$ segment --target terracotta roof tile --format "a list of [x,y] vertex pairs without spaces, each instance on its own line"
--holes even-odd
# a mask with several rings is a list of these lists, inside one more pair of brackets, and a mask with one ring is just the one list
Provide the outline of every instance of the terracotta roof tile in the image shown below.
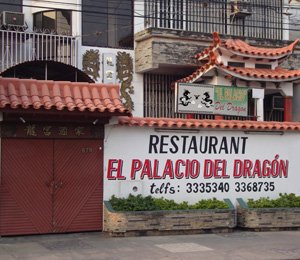
[[156,118],[149,118],[127,117],[119,117],[119,125],[136,126],[145,126],[152,127],[167,128],[200,129],[211,129],[220,130],[225,129],[229,130],[254,131],[300,131],[300,122],[269,122],[249,121],[227,120],[212,120],[206,119],[202,120],[194,119]]
[[287,55],[293,52],[295,47],[299,43],[298,39],[289,45],[281,48],[263,48],[252,46],[250,45],[245,42],[238,39],[229,39],[224,42],[221,46],[234,51],[249,55],[257,56],[274,57],[285,55]]
[[199,78],[205,73],[213,68],[218,64],[217,62],[216,55],[212,52],[210,52],[209,59],[209,61],[205,64],[201,66],[194,72],[190,75],[184,78],[178,80],[175,82],[194,82]]
[[260,80],[274,81],[293,80],[300,78],[300,70],[289,70],[281,68],[277,68],[273,70],[271,69],[266,69],[246,68],[238,67],[224,66],[223,64],[219,64],[218,68],[219,67],[223,69],[223,70],[229,73],[233,72],[234,73],[238,74],[241,76],[252,78],[257,78]]
[[199,53],[195,55],[195,58],[200,60],[208,57],[210,52],[215,50],[220,47],[229,50],[236,52],[239,52],[241,56],[245,55],[248,56],[252,56],[261,58],[265,58],[280,59],[292,53],[299,42],[299,39],[297,39],[289,45],[279,48],[263,48],[252,46],[241,40],[237,39],[229,39],[225,41],[221,41],[219,34],[215,31],[213,34],[213,41],[211,45]]
[[247,77],[252,79],[256,79],[260,81],[271,81],[275,82],[280,81],[288,81],[295,80],[300,78],[300,70],[289,70],[282,68],[278,67],[275,69],[266,69],[248,68],[240,67],[226,66],[222,63],[217,61],[215,53],[211,52],[209,57],[209,61],[205,64],[201,66],[194,72],[190,75],[184,78],[175,81],[181,83],[179,82],[191,83],[196,82],[204,74],[214,68],[218,68],[222,70],[228,74],[228,75],[233,76],[240,77],[238,76]]
[[221,38],[217,32],[213,32],[213,41],[211,45],[203,50],[203,51],[195,55],[195,58],[199,60],[203,59],[209,56],[209,53],[213,51],[222,44]]
[[111,84],[100,84],[77,82],[49,81],[27,79],[5,78],[0,78],[0,108],[9,107],[15,109],[20,108],[27,109],[31,108],[38,109],[43,108],[61,110],[66,109],[69,111],[77,110],[82,111],[114,112],[123,113],[129,115],[130,113],[123,105],[120,99],[119,92],[119,86]]

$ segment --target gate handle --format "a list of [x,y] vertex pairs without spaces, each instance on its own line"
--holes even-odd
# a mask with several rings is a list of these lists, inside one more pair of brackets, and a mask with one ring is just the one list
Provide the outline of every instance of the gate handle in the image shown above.
[[54,181],[49,181],[51,182],[46,182],[46,186],[50,188],[53,188],[54,186]]
[[63,182],[61,180],[60,182],[55,184],[55,189],[58,189],[62,187],[63,186]]
[[50,189],[51,194],[55,193],[54,192],[55,184],[54,186],[54,181],[49,181],[51,182],[46,182],[46,186]]

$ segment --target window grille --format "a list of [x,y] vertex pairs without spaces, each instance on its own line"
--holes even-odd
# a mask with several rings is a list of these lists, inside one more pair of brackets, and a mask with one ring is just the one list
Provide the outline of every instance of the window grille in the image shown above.
[[210,33],[217,31],[221,34],[225,34],[235,36],[253,37],[263,39],[274,39],[281,40],[283,36],[283,7],[282,0],[252,0],[247,3],[248,10],[252,10],[249,15],[242,17],[238,17],[232,18],[232,1],[230,0],[178,0],[145,0],[145,26],[153,28],[175,29],[189,31],[193,32]]

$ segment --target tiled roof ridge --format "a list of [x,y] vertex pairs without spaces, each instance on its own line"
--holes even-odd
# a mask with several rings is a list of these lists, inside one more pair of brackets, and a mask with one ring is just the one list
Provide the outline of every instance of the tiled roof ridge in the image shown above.
[[220,37],[218,32],[213,32],[213,41],[211,45],[199,53],[195,55],[195,58],[199,60],[203,59],[209,56],[209,53],[216,50],[217,48],[222,47],[227,49],[231,51],[239,52],[239,53],[248,55],[259,56],[263,57],[263,56],[275,58],[282,58],[283,54],[284,56],[292,54],[296,46],[299,42],[299,39],[294,40],[292,43],[286,46],[278,48],[264,48],[260,47],[252,46],[245,42],[239,39],[227,39],[226,41],[222,41]]
[[224,47],[227,49],[238,52],[244,54],[258,56],[277,57],[275,56],[287,55],[292,54],[296,46],[299,42],[299,39],[297,39],[290,44],[286,46],[278,48],[265,48],[252,46],[247,43],[246,42],[239,39],[229,39],[222,43],[222,47]]
[[287,81],[294,80],[300,78],[300,69],[296,70],[289,70],[282,68],[278,67],[274,69],[266,69],[248,68],[238,67],[226,66],[222,63],[218,63],[216,67],[220,68],[227,73],[233,76],[237,76],[231,74],[234,73],[241,75],[240,76],[251,78],[256,78],[261,80],[272,81],[278,81],[283,80]]
[[253,79],[258,79],[268,81],[278,81],[282,80],[287,81],[294,80],[300,78],[300,69],[296,70],[290,70],[279,67],[272,69],[265,69],[237,67],[230,66],[226,66],[221,62],[218,61],[216,52],[209,52],[209,61],[200,67],[194,72],[190,75],[184,78],[180,79],[175,82],[180,83],[192,83],[199,79],[204,74],[213,68],[220,69],[226,73],[232,76],[237,76],[247,77]]
[[79,110],[77,111],[88,111],[92,112],[96,111],[101,112],[114,112],[131,114],[122,104],[119,94],[119,86],[116,84],[106,84],[82,82],[58,81],[30,79],[6,78],[0,77],[0,108],[9,107],[13,109],[27,109],[32,108],[37,109],[44,108],[47,110],[53,109],[60,110],[66,109],[69,111]]
[[209,61],[203,65],[201,66],[194,72],[190,75],[184,78],[177,80],[176,82],[180,83],[184,82],[186,83],[190,83],[194,82],[199,78],[205,73],[218,65],[217,57],[215,53],[211,51],[209,54]]
[[222,42],[218,32],[213,32],[213,40],[212,44],[208,47],[206,48],[202,51],[194,56],[196,60],[201,60],[209,56],[211,52],[213,52],[220,46]]
[[205,129],[226,130],[257,131],[300,131],[300,122],[292,122],[262,121],[256,121],[224,120],[200,119],[192,119],[170,118],[159,118],[125,117],[119,117],[119,125],[135,126],[144,127],[154,127],[170,129],[176,128],[191,129]]
[[75,85],[81,88],[88,86],[97,87],[101,87],[105,86],[111,88],[115,88],[119,89],[119,85],[117,84],[112,84],[98,83],[82,82],[64,81],[45,80],[31,79],[27,79],[15,78],[1,77],[0,75],[0,84],[2,80],[3,81],[18,82],[30,84],[31,83],[38,83],[38,85],[39,87],[41,83],[47,84],[51,84],[51,86],[55,85],[56,84]]

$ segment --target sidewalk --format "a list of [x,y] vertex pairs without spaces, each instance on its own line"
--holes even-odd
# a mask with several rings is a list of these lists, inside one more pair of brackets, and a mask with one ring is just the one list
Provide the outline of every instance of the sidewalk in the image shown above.
[[69,234],[28,236],[10,237],[0,237],[0,260],[5,260],[20,259],[24,260],[47,259],[51,260],[62,259],[75,259],[93,260],[100,259],[115,260],[119,259],[156,260],[202,259],[208,260],[221,259],[300,259],[300,231],[282,231],[278,232],[238,232],[222,234],[210,234],[142,237],[113,238],[97,232]]

